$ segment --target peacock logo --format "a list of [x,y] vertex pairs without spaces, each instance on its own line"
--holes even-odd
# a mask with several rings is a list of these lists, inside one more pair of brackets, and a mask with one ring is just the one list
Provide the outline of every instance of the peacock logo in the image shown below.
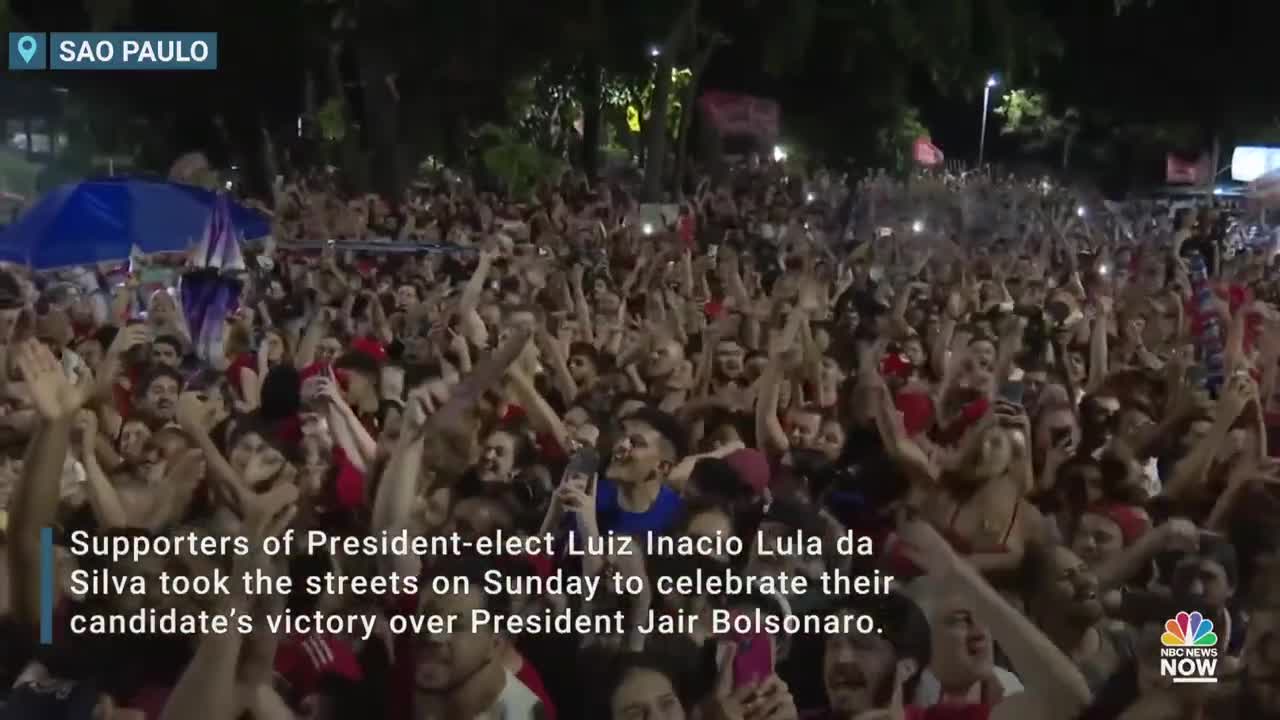
[[1215,647],[1219,640],[1213,629],[1215,624],[1197,611],[1192,613],[1180,612],[1172,619],[1166,621],[1165,630],[1161,638],[1162,645],[1166,647]]
[[1170,678],[1175,683],[1217,683],[1218,638],[1213,629],[1215,624],[1198,612],[1179,612],[1174,618],[1167,621],[1161,637],[1160,666],[1161,676]]

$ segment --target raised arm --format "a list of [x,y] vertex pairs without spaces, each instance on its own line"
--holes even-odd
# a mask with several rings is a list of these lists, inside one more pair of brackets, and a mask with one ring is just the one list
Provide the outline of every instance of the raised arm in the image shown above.
[[95,518],[102,529],[111,529],[127,527],[130,523],[125,509],[118,492],[108,479],[97,458],[96,445],[98,435],[96,414],[83,409],[77,416],[75,426],[79,433],[77,451],[86,473],[87,497]]
[[40,580],[41,528],[52,526],[56,519],[60,495],[60,480],[68,450],[73,419],[82,401],[78,391],[68,382],[60,364],[45,346],[34,340],[28,340],[15,347],[17,364],[28,387],[41,421],[29,445],[21,476],[11,498],[8,555],[10,567],[10,601],[15,617],[34,628],[40,621],[41,584]]
[[1099,389],[1107,377],[1109,360],[1108,347],[1108,332],[1112,311],[1112,305],[1109,298],[1100,298],[1097,315],[1093,320],[1090,341],[1090,358],[1087,391],[1091,392]]
[[1231,428],[1250,400],[1256,398],[1256,388],[1248,375],[1238,375],[1229,379],[1225,390],[1215,409],[1214,424],[1210,430],[1174,468],[1173,474],[1165,488],[1165,493],[1174,499],[1184,499],[1186,495],[1205,481],[1213,460]]
[[537,390],[532,379],[524,371],[513,365],[507,369],[508,386],[526,412],[531,423],[536,430],[548,433],[552,436],[563,451],[570,452],[573,446],[573,438],[557,413]]
[[1012,667],[1027,689],[1000,702],[992,711],[991,720],[1023,720],[1027,718],[1041,718],[1045,720],[1075,720],[1091,700],[1091,693],[1084,677],[1074,663],[1020,611],[1009,604],[1000,593],[990,586],[974,566],[958,556],[936,529],[921,520],[911,520],[900,525],[899,535],[911,560],[950,590],[960,593],[971,602],[976,613],[990,628],[995,641],[1011,662]]

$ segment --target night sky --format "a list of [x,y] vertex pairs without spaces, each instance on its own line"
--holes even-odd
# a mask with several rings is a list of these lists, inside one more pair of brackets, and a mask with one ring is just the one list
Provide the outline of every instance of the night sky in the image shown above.
[[[989,68],[1002,76],[1002,86],[1035,87],[1047,90],[1056,101],[1115,114],[1118,120],[1195,122],[1204,128],[1206,147],[1214,129],[1222,131],[1224,144],[1250,141],[1235,134],[1236,125],[1270,121],[1280,142],[1280,60],[1277,56],[1277,36],[1280,32],[1280,2],[1269,0],[1159,0],[1150,8],[1141,0],[1118,16],[1112,0],[1039,0],[1039,4],[1062,39],[1062,56],[1041,60],[1038,74],[1009,75],[1004,67]],[[750,56],[758,50],[760,28],[747,25],[735,30],[742,40],[720,54],[707,74],[709,87],[734,87],[781,99],[786,109],[819,108],[832,97],[860,92],[854,84],[840,85],[817,59],[805,73],[780,79],[742,69],[754,67]],[[936,143],[958,157],[976,154],[984,75],[975,75],[967,97],[943,96],[923,77],[912,83],[910,99],[922,108]],[[812,52],[820,58],[822,47]]]
[[[1048,91],[1056,109],[1075,105],[1092,118],[1085,135],[1099,136],[1118,123],[1174,124],[1195,129],[1182,151],[1191,155],[1209,146],[1216,133],[1227,152],[1236,143],[1280,141],[1280,82],[1275,37],[1280,30],[1280,0],[1157,0],[1151,8],[1141,0],[1117,17],[1112,0],[1002,0],[1023,6],[1035,5],[1059,37],[1062,53],[1011,70],[992,59],[985,71],[974,67],[968,86],[940,90],[921,69],[895,67],[892,53],[862,52],[851,67],[841,65],[849,42],[842,32],[821,26],[800,66],[779,77],[762,71],[759,55],[774,28],[739,0],[703,0],[708,19],[734,39],[713,58],[703,88],[735,90],[780,100],[785,131],[824,130],[815,142],[830,143],[832,137],[871,137],[884,118],[866,110],[873,98],[889,94],[886,77],[904,78],[906,101],[918,108],[935,141],[950,157],[971,159],[976,153],[983,83],[987,70],[1001,75],[1003,87],[1029,87]],[[60,85],[115,94],[144,112],[167,117],[165,128],[175,146],[198,146],[218,143],[208,119],[217,112],[226,116],[236,139],[250,136],[261,116],[280,126],[299,109],[302,70],[316,42],[300,30],[304,21],[283,3],[237,0],[174,3],[169,0],[135,0],[132,27],[141,30],[219,30],[223,67],[215,77],[196,74],[85,74],[56,78]],[[86,29],[85,0],[9,0],[12,10],[28,28],[48,31]],[[1017,153],[1017,147],[991,127],[988,150],[996,158]],[[499,13],[512,6],[505,0],[492,0]],[[509,37],[493,46],[508,56]],[[841,0],[823,0],[827,5],[842,6]],[[910,0],[912,6],[926,5],[928,0]],[[424,31],[424,42],[440,35]],[[845,0],[846,7],[868,0]]]

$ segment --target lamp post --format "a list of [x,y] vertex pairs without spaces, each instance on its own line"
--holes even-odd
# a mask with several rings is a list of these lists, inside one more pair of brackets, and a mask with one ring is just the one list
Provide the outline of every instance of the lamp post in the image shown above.
[[996,76],[992,75],[986,81],[984,88],[984,95],[982,112],[980,142],[978,165],[979,171],[982,168],[985,154],[985,141],[988,115],[989,101],[991,90],[999,84]]

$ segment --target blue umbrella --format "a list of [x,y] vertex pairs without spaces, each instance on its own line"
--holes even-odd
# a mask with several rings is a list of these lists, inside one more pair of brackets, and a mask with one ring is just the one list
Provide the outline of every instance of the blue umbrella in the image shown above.
[[[145,254],[186,251],[204,235],[213,214],[217,194],[201,188],[164,181],[129,178],[89,180],[62,186],[47,194],[0,234],[0,261],[7,261],[43,270],[127,259],[135,247]],[[270,222],[259,213],[236,204],[230,204],[229,213],[237,235],[250,240],[264,237],[270,233]]]

